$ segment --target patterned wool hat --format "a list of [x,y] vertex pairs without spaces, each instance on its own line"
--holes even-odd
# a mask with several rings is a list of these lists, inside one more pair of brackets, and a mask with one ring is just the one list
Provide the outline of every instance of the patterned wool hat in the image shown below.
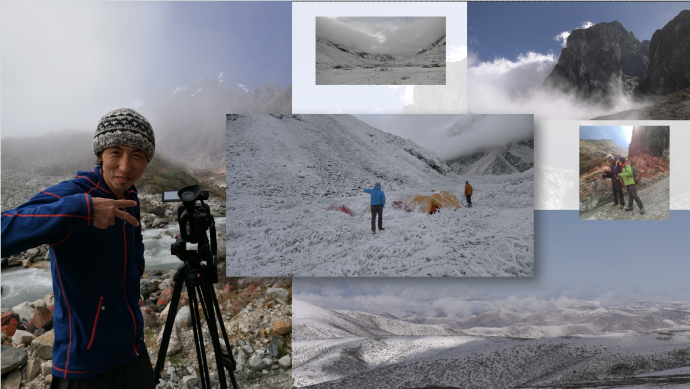
[[132,109],[126,108],[119,108],[103,116],[98,125],[93,142],[93,151],[97,155],[104,150],[110,147],[121,145],[131,146],[142,150],[146,155],[149,163],[152,159],[155,151],[155,137],[151,126],[147,119],[137,112]]

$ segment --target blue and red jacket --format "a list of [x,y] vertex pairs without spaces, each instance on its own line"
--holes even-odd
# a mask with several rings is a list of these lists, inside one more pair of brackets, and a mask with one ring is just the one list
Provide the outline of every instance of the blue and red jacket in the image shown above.
[[[94,377],[137,357],[145,345],[143,337],[143,317],[138,305],[140,293],[140,278],[144,271],[144,246],[140,227],[135,227],[116,217],[114,225],[102,230],[93,226],[93,197],[99,197],[117,200],[117,196],[110,191],[102,176],[101,168],[97,166],[89,172],[80,171],[74,179],[60,183],[42,191],[17,208],[2,213],[2,257],[44,244],[49,245],[54,297],[53,323],[55,338],[53,347],[52,374],[61,378],[80,379]],[[126,193],[126,199],[136,201],[138,206],[123,209],[140,220],[139,199],[133,185]]]

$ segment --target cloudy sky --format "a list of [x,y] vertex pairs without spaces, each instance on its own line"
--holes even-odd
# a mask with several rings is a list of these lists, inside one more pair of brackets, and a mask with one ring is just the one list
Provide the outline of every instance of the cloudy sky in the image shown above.
[[428,316],[436,316],[436,308],[442,308],[448,315],[465,319],[477,314],[498,309],[509,309],[528,312],[584,304],[598,304],[602,306],[616,306],[633,305],[640,301],[688,301],[690,297],[687,275],[690,271],[690,263],[687,259],[687,226],[690,221],[690,211],[671,211],[670,221],[578,221],[578,211],[535,211],[535,277],[518,279],[478,278],[294,278],[292,296],[330,309],[345,309],[372,312],[388,312],[398,316],[414,312]]
[[435,152],[441,159],[448,160],[467,155],[471,155],[479,149],[504,145],[511,141],[527,139],[533,139],[534,133],[534,123],[532,115],[387,115],[366,115],[353,115],[368,124],[383,131],[411,140],[420,145]]
[[316,37],[328,39],[332,42],[351,47],[359,51],[375,54],[387,54],[397,58],[404,58],[412,56],[446,33],[446,17],[316,17]]
[[215,78],[223,71],[227,79],[246,85],[250,90],[275,81],[281,89],[291,84],[291,30],[291,4],[287,2],[3,2],[0,16],[1,54],[2,60],[0,85],[2,138],[35,135],[51,130],[76,129],[93,129],[102,115],[115,108],[125,106],[135,108],[149,97],[202,78]]
[[533,3],[525,2],[505,3],[469,2],[468,7],[468,111],[476,113],[533,113],[536,119],[590,119],[604,114],[636,108],[623,96],[615,96],[614,108],[608,109],[583,103],[571,95],[554,96],[537,89],[554,68],[567,37],[572,30],[603,22],[620,21],[627,31],[632,31],[639,40],[650,39],[655,31],[662,28],[681,11],[688,8],[687,3],[635,2],[624,3],[608,2],[559,2]]

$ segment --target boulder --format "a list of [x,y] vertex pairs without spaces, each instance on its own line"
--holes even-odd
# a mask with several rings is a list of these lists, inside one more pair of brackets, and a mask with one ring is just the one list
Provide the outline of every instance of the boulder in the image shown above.
[[[181,331],[177,325],[173,324],[169,343],[167,353],[168,356],[172,356],[180,352],[182,348],[182,342]],[[165,325],[161,327],[161,330],[157,338],[157,344],[160,346],[165,328]]]
[[39,253],[39,249],[37,248],[33,248],[26,251],[26,256],[30,259],[36,257]]
[[191,328],[192,323],[192,319],[191,312],[189,306],[184,306],[179,309],[175,318],[175,324],[182,328]]
[[144,328],[148,328],[153,327],[158,325],[158,321],[156,315],[156,314],[151,308],[147,307],[143,306],[145,307],[140,307],[142,314],[144,322]]
[[173,287],[169,287],[164,290],[161,293],[157,302],[158,307],[159,306],[163,306],[168,305],[172,297],[173,291]]
[[53,322],[53,309],[42,306],[37,306],[34,310],[33,322],[37,329],[42,328],[48,330],[52,328]]
[[273,357],[278,357],[280,356],[280,352],[278,348],[279,347],[272,343],[268,343],[267,348],[268,353]]
[[54,295],[53,293],[49,293],[43,297],[43,299],[47,307],[55,306],[54,305]]
[[40,365],[41,369],[41,374],[45,376],[50,375],[52,370],[52,361],[48,361],[46,362],[45,362]]
[[7,377],[2,380],[2,389],[19,389],[21,385],[22,381],[22,375],[19,370],[15,370],[10,373]]
[[27,345],[31,343],[35,337],[31,332],[20,330],[16,330],[14,335],[12,337],[12,343],[15,345],[23,344],[27,344]]
[[273,332],[279,335],[287,335],[291,333],[292,331],[292,324],[281,321],[276,321],[273,326]]
[[2,326],[9,325],[11,319],[15,319],[17,324],[19,320],[19,315],[15,312],[10,311],[8,312],[2,313],[1,318],[1,324]]
[[[24,365],[28,362],[28,353],[27,349],[20,349],[10,346],[2,344],[1,349],[1,376]],[[5,380],[3,378],[3,385]]]
[[41,362],[40,360],[35,358],[30,360],[27,365],[26,371],[26,375],[27,381],[32,381],[41,371]]
[[54,340],[54,330],[51,330],[40,336],[32,341],[31,344],[39,358],[46,360],[52,359],[52,355]]
[[278,362],[280,366],[286,369],[291,367],[291,357],[289,356],[285,356],[281,358],[280,358]]
[[261,370],[264,366],[263,367],[263,362],[261,356],[257,354],[253,354],[249,359],[248,364],[251,369],[256,370]]
[[289,292],[285,289],[281,288],[269,288],[266,292],[266,296],[267,300],[272,301],[276,301],[282,304],[286,305],[290,304],[291,300],[289,296]]
[[283,342],[280,337],[273,335],[270,338],[270,342],[279,347],[283,345]]

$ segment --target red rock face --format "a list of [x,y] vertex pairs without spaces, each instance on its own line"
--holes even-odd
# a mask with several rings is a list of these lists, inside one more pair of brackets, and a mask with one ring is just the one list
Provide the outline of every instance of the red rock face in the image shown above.
[[668,162],[663,158],[653,156],[646,154],[640,154],[630,158],[630,163],[638,168],[638,171],[641,177],[646,178],[651,178],[657,174],[661,172],[668,171],[670,167]]

